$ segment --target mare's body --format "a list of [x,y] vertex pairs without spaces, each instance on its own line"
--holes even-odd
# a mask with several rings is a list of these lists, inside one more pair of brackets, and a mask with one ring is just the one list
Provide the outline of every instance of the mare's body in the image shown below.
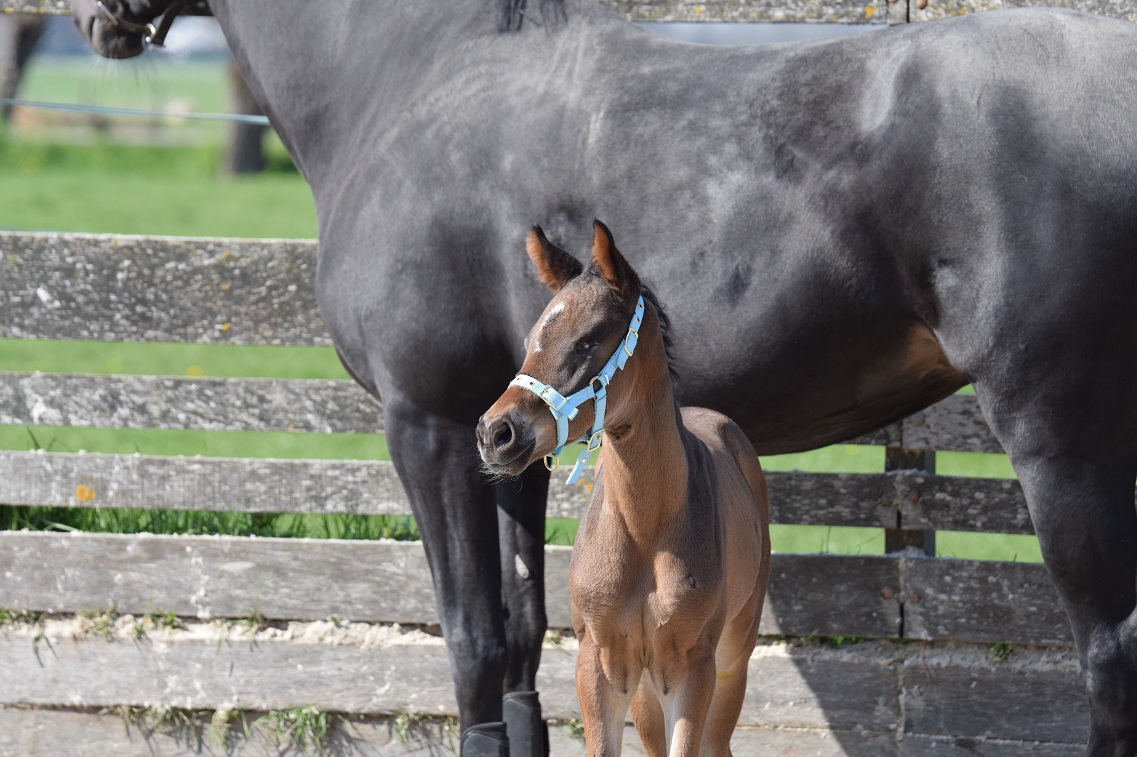
[[[317,294],[329,329],[349,370],[383,402],[389,447],[425,540],[464,726],[501,718],[501,690],[533,689],[544,626],[543,509],[548,477],[539,467],[525,473],[523,486],[495,486],[482,477],[471,439],[473,423],[522,361],[520,338],[548,301],[543,286],[511,262],[522,227],[539,222],[559,238],[586,238],[588,220],[601,215],[635,243],[624,252],[673,308],[684,400],[734,417],[761,453],[798,451],[854,436],[928,405],[971,380],[988,420],[1022,481],[1047,563],[1069,613],[1087,677],[1092,713],[1091,755],[1137,755],[1137,511],[1137,297],[1137,29],[1125,23],[1059,11],[1009,11],[881,31],[830,42],[762,49],[700,47],[658,39],[585,0],[568,1],[568,24],[501,35],[487,0],[449,2],[210,0],[246,78],[314,191],[320,230]],[[81,27],[105,50],[113,33],[92,14],[90,0],[74,0]],[[165,0],[124,0],[139,9]]]

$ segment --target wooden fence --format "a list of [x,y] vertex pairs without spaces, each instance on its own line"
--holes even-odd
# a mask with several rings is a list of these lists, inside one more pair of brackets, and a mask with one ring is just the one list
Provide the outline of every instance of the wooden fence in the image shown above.
[[[437,622],[426,563],[419,544],[244,537],[69,534],[0,531],[0,608],[51,614],[0,626],[0,755],[274,753],[272,715],[258,716],[264,728],[248,740],[226,713],[310,709],[341,714],[331,745],[338,754],[433,754],[448,749],[447,721],[417,722],[417,716],[455,714],[445,648],[432,625]],[[1087,733],[1088,714],[1065,616],[1042,565],[931,558],[935,530],[1032,533],[1018,482],[935,476],[935,450],[1001,452],[971,396],[958,395],[858,442],[886,446],[886,469],[874,474],[770,473],[774,523],[885,528],[888,554],[871,556],[777,554],[736,746],[737,754],[850,755],[1079,755]],[[0,233],[0,320],[5,338],[271,345],[329,345],[312,294],[315,248],[311,242]],[[0,451],[0,504],[315,513],[405,514],[408,503],[389,462],[378,461],[229,459]],[[0,373],[0,424],[146,429],[371,433],[382,430],[382,408],[350,382]],[[1008,3],[969,1],[826,3],[748,0],[744,2],[609,2],[635,19],[910,21]],[[563,635],[546,643],[539,684],[547,716],[570,721],[578,716],[573,690],[574,640]],[[145,707],[211,712],[229,738],[203,738],[188,719],[126,730],[107,710],[130,716]],[[551,627],[568,628],[567,548],[548,547],[546,583]],[[578,517],[588,495],[554,479],[548,515]],[[1065,4],[1137,20],[1137,2],[1088,1]],[[57,11],[57,0],[1,0],[4,11]],[[582,753],[582,744],[553,727],[554,755]],[[178,615],[177,627],[136,620],[158,610]],[[114,606],[118,619],[91,613]],[[267,624],[240,622],[261,615]]]

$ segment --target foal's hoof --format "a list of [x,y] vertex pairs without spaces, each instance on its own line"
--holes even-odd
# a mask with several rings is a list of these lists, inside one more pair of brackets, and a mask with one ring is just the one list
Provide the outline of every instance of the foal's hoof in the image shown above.
[[503,715],[508,733],[510,747],[513,757],[548,757],[549,753],[548,727],[541,716],[541,708],[537,692],[510,692],[503,697]]
[[473,726],[461,736],[460,753],[461,757],[511,757],[505,722],[491,722]]

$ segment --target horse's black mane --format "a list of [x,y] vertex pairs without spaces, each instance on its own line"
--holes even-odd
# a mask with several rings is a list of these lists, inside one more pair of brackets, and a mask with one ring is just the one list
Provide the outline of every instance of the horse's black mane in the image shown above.
[[540,21],[525,12],[528,0],[499,0],[499,31],[503,32],[514,31],[519,31],[526,19],[538,25],[549,29],[560,23],[567,22],[567,12],[564,6],[564,0],[540,0],[539,11]]

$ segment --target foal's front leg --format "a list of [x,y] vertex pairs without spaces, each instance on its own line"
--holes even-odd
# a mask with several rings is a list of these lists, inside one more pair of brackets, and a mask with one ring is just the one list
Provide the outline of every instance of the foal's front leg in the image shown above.
[[580,636],[576,673],[576,688],[582,715],[587,753],[591,757],[618,757],[621,752],[625,718],[630,701],[639,684],[641,672],[637,665],[631,670],[621,652],[601,649],[586,629]]
[[673,692],[664,696],[662,704],[669,740],[669,757],[694,757],[699,754],[702,737],[715,688],[716,669],[713,644],[702,641],[686,653],[685,667]]

